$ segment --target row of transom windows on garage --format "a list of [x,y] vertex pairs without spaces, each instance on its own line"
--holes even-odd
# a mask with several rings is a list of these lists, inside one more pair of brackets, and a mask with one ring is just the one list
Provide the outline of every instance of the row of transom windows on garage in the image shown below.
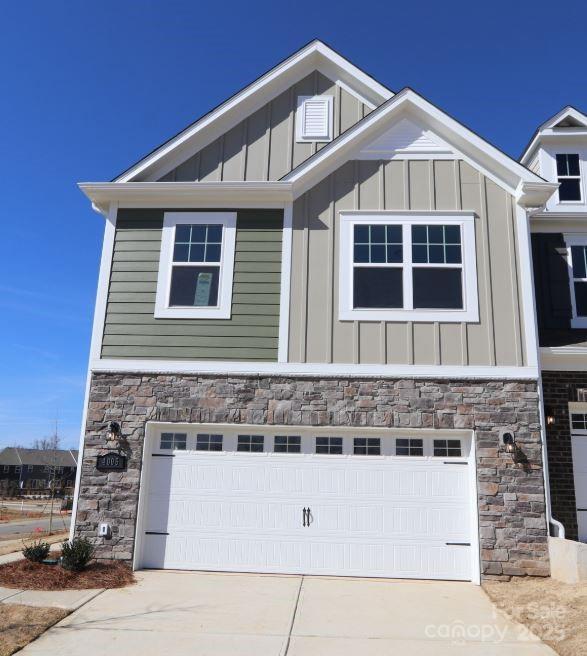
[[191,434],[184,432],[164,432],[160,434],[159,449],[164,452],[173,451],[237,452],[250,453],[276,453],[330,455],[379,456],[444,457],[462,457],[463,451],[461,439],[442,438],[432,439],[409,437],[384,438],[363,436],[359,437],[295,435],[267,435],[248,433],[232,435],[225,435],[221,433],[201,433]]

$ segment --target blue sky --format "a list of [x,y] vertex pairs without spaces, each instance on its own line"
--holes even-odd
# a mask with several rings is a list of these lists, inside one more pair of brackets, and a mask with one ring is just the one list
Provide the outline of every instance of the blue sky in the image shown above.
[[537,125],[568,103],[587,111],[585,28],[587,21],[587,2],[574,0],[560,4],[529,1],[374,3],[341,0],[313,2],[196,2],[166,1],[23,2],[2,4],[0,19],[1,145],[0,176],[3,247],[0,262],[0,445],[24,444],[49,434],[57,417],[65,446],[75,446],[78,440],[103,223],[76,187],[76,182],[107,180],[310,40],[319,37],[394,91],[408,85],[516,158]]

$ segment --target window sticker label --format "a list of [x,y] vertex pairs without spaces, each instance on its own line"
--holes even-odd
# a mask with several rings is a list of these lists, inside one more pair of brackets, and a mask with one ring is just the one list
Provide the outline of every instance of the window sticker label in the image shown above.
[[212,282],[212,274],[209,272],[199,272],[197,279],[196,289],[194,303],[195,306],[208,306],[210,303],[210,298]]

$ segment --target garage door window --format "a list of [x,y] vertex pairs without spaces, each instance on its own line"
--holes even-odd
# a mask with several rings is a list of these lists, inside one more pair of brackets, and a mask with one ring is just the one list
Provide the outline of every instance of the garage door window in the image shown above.
[[380,438],[354,438],[354,455],[381,455],[381,442]]
[[434,440],[434,456],[441,457],[459,457],[462,455],[461,450],[461,445],[460,440]]
[[301,436],[276,436],[274,444],[274,453],[301,453]]
[[239,435],[238,438],[237,451],[242,452],[263,452],[264,444],[264,437],[261,435]]
[[339,437],[316,437],[316,454],[342,455],[343,451],[343,439]]
[[163,450],[186,450],[187,433],[162,433],[160,443],[160,448]]
[[223,436],[219,434],[197,434],[196,450],[201,451],[222,451]]
[[396,455],[401,456],[423,456],[423,440],[414,438],[400,438],[396,440]]

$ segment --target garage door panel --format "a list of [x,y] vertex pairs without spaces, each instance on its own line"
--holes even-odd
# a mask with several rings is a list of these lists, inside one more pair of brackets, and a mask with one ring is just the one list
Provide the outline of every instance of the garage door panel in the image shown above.
[[[188,569],[421,578],[471,579],[471,547],[447,545],[451,542],[468,544],[472,527],[468,465],[446,464],[439,458],[325,456],[312,454],[294,454],[176,451],[172,457],[152,457],[146,500],[142,563],[146,567]],[[304,526],[303,508],[311,509],[310,526]]]

